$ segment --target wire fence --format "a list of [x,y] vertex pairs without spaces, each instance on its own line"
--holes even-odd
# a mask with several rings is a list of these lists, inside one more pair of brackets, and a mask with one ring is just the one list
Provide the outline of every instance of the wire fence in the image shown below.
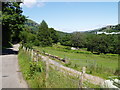
[[[44,77],[42,77],[44,83],[46,88],[91,88],[98,87],[98,85],[96,82],[101,83],[99,82],[103,82],[102,80],[98,82],[97,80],[95,81],[93,79],[94,84],[92,84],[90,80],[92,80],[94,77],[91,76],[86,74],[85,71],[86,73],[86,68],[84,67],[82,68],[82,72],[79,72],[64,66],[53,60],[49,59],[50,58],[43,55],[51,56],[53,57],[52,55],[45,54],[44,52],[40,52],[35,50],[24,47],[22,48],[24,52],[27,52],[31,58],[31,60],[36,66],[38,65],[43,73],[44,75]],[[61,61],[66,62],[64,59],[60,59]],[[54,57],[56,58],[57,58],[59,57]],[[97,85],[95,85],[96,83]]]

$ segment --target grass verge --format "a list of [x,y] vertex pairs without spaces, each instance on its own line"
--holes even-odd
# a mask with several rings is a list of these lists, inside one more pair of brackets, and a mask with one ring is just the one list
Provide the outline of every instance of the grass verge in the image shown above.
[[20,50],[19,53],[18,57],[19,61],[20,69],[22,73],[24,78],[27,82],[29,87],[32,88],[45,88],[45,75],[43,67],[42,69],[41,66],[44,66],[44,63],[39,62],[39,65],[37,65],[37,64],[32,62],[30,56],[31,55],[29,55],[25,52],[22,50]]

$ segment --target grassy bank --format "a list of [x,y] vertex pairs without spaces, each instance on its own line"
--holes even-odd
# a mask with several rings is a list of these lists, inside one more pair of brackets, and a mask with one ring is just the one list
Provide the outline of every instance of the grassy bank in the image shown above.
[[69,60],[71,62],[68,65],[64,64],[67,66],[75,69],[79,71],[81,71],[81,68],[84,66],[88,67],[87,68],[87,72],[88,74],[92,74],[98,76],[99,76],[106,79],[109,77],[107,76],[112,76],[115,72],[118,67],[118,55],[116,54],[102,54],[98,55],[96,54],[92,54],[91,52],[84,50],[86,49],[76,50],[70,50],[70,48],[65,46],[57,45],[52,46],[54,47],[34,47],[34,49],[41,51],[39,52],[43,52],[43,51],[50,54],[55,55],[61,58],[65,58]]
[[[48,84],[49,88],[79,88],[80,86],[79,87],[80,78],[78,77],[71,76],[67,74],[63,73],[51,68],[49,68],[49,70],[50,74],[49,72]],[[100,86],[99,85],[95,85],[90,83],[86,81],[84,81],[82,87],[93,88],[100,88]]]
[[[41,60],[39,57],[39,62],[33,62],[30,57],[30,56],[26,51],[25,53],[22,49],[21,51],[20,49],[18,57],[19,61],[20,68],[22,73],[23,73],[24,78],[27,82],[30,88],[78,88],[79,86],[79,79],[80,81],[79,77],[74,77],[70,76],[67,74],[61,72],[55,68],[53,70],[53,68],[49,66],[48,69],[48,71],[46,71],[46,63],[42,61]],[[100,87],[87,82],[82,83],[84,84],[83,87],[95,88],[99,88]],[[47,74],[47,78],[46,76]]]
[[24,78],[27,82],[30,88],[44,88],[45,86],[45,73],[43,68],[42,68],[44,65],[44,63],[39,62],[39,65],[37,65],[37,64],[32,62],[30,57],[27,53],[22,50],[20,50],[19,53],[18,57],[19,61],[20,68],[22,73],[23,73]]

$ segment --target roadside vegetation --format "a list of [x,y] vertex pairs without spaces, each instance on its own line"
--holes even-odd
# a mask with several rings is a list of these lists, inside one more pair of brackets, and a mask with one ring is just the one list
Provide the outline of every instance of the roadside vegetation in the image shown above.
[[[39,58],[39,62],[33,62],[31,59],[29,54],[21,49],[18,56],[19,61],[20,69],[24,77],[24,78],[27,82],[29,86],[29,88],[78,88],[79,86],[80,81],[79,77],[77,77],[71,76],[62,72],[51,67],[50,66],[48,71],[46,71],[46,63],[42,61],[41,62],[41,58]],[[83,82],[83,87],[92,88],[101,88],[99,87],[101,86],[92,84],[89,82],[85,82],[87,81]],[[48,76],[46,79],[46,75]]]
[[44,88],[45,88],[45,73],[44,68],[43,68],[45,64],[40,62],[39,63],[37,66],[36,62],[32,62],[32,61],[29,54],[28,54],[22,50],[20,50],[18,57],[19,61],[20,69],[24,77],[24,78],[27,82],[30,88],[41,88],[39,87]]

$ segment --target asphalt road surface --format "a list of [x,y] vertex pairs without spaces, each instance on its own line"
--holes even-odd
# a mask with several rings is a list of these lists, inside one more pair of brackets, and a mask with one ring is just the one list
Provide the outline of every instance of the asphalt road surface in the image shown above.
[[17,45],[13,45],[13,48],[9,48],[5,50],[4,49],[1,56],[0,54],[0,76],[1,74],[0,81],[1,81],[0,84],[1,85],[0,88],[2,87],[3,88],[28,88],[27,84],[23,78],[21,73],[19,69],[18,60],[17,56],[18,52],[19,44],[15,44]]

